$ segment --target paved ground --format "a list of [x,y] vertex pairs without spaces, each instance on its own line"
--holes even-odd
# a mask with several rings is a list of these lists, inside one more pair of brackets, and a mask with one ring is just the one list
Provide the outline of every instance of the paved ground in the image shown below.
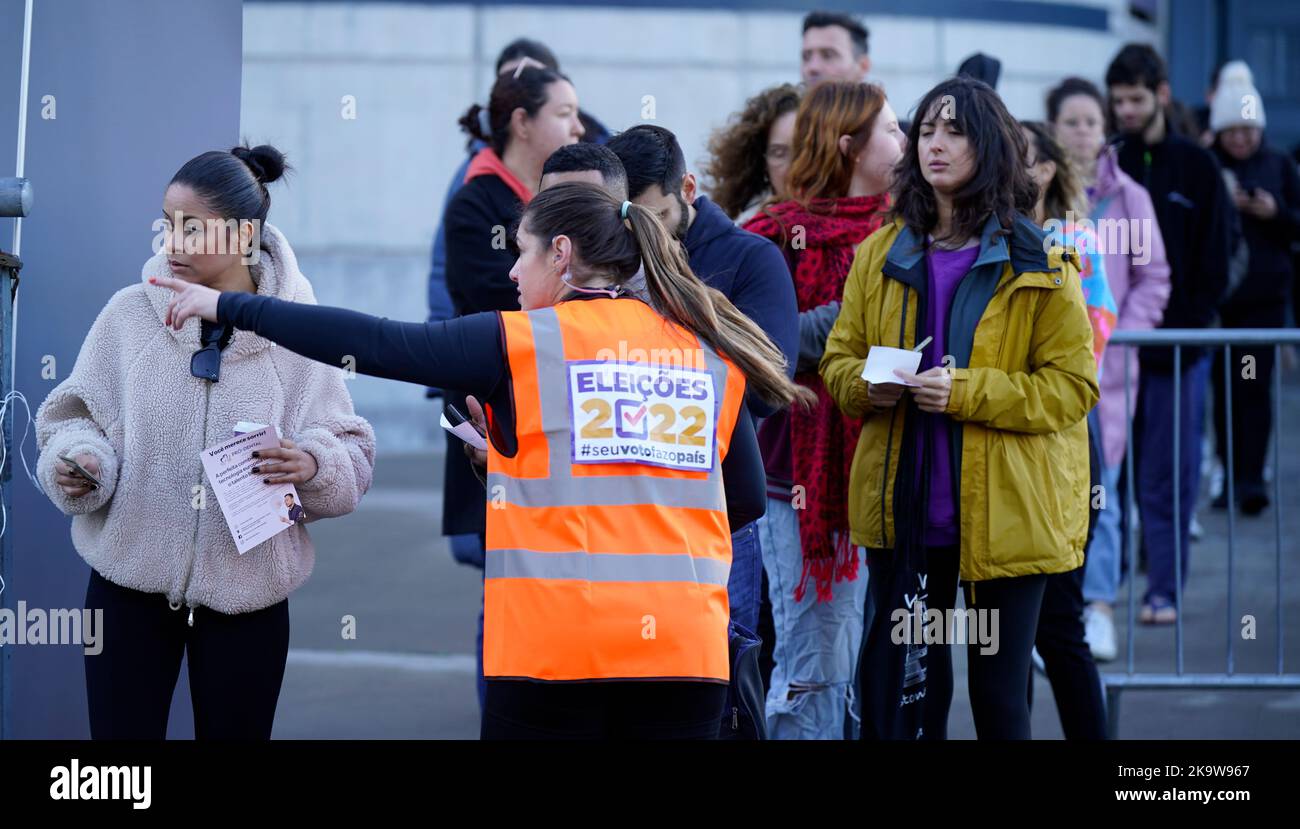
[[[477,571],[454,563],[439,532],[441,456],[380,455],[374,488],[354,515],[312,525],[318,552],[315,575],[290,601],[293,622],[292,649],[275,728],[277,738],[475,738],[479,727],[472,652],[482,585]],[[1121,738],[1300,738],[1300,692],[1211,691],[1131,692],[1122,698]],[[1275,508],[1256,518],[1238,518],[1233,634],[1239,638],[1243,614],[1256,617],[1257,639],[1235,639],[1237,673],[1276,671]],[[1203,505],[1199,515],[1206,535],[1194,545],[1186,603],[1184,647],[1186,672],[1223,672],[1226,649],[1227,515]],[[1300,473],[1300,441],[1291,425],[1300,422],[1300,384],[1293,373],[1284,396],[1281,527],[1283,560],[1285,655],[1290,671],[1300,673]],[[1174,672],[1174,628],[1138,628],[1134,664],[1142,672]],[[1061,732],[1047,682],[1037,677],[1033,726],[1036,738],[1060,739]],[[957,690],[951,714],[950,735],[957,739],[974,737],[964,679],[964,658],[957,654]],[[356,639],[342,638],[344,616],[355,617]],[[1123,671],[1122,659],[1102,669]]]

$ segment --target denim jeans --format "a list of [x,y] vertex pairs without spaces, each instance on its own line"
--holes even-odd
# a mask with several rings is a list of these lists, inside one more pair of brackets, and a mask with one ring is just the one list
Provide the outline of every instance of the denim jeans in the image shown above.
[[1111,467],[1104,467],[1102,473],[1102,483],[1105,495],[1105,508],[1099,511],[1096,528],[1085,558],[1083,592],[1086,603],[1101,602],[1112,604],[1116,603],[1121,577],[1122,537],[1121,528],[1124,504],[1118,487],[1122,464]]
[[[1202,437],[1210,361],[1209,356],[1202,356],[1183,371],[1181,381],[1179,460],[1177,475],[1173,470],[1174,375],[1145,370],[1140,381],[1139,405],[1142,410],[1142,437],[1138,448],[1140,460],[1137,489],[1141,520],[1141,533],[1148,560],[1148,587],[1144,601],[1162,599],[1173,605],[1175,597],[1175,531],[1181,546],[1181,574],[1184,585],[1188,574],[1189,528],[1199,491]],[[1180,489],[1179,515],[1174,515],[1173,500],[1174,486]]]
[[792,598],[803,569],[797,514],[789,502],[769,498],[767,514],[758,521],[764,567],[767,571],[776,637],[774,653],[775,664],[766,703],[768,739],[844,739],[846,714],[851,704],[852,683],[863,632],[863,616],[868,578],[865,562],[860,561],[857,579],[833,584],[830,602],[816,602],[815,591],[809,589],[801,603]]
[[730,617],[749,631],[757,630],[758,623],[763,562],[760,547],[757,524],[753,522],[732,534],[732,562],[727,585],[730,610]]

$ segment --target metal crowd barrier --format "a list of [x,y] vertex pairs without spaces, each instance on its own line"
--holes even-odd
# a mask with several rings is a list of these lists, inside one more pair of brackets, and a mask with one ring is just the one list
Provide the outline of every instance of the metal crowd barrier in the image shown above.
[[[1300,674],[1285,672],[1284,657],[1282,546],[1281,445],[1285,431],[1282,420],[1282,348],[1286,345],[1300,345],[1300,329],[1159,329],[1144,331],[1116,330],[1107,345],[1172,347],[1174,372],[1173,443],[1173,515],[1180,521],[1180,497],[1182,348],[1186,346],[1222,347],[1224,359],[1224,412],[1227,439],[1225,481],[1227,492],[1227,600],[1226,604],[1227,650],[1223,673],[1185,673],[1184,650],[1181,532],[1174,532],[1174,556],[1177,617],[1175,635],[1176,659],[1174,673],[1138,673],[1135,669],[1134,639],[1136,628],[1137,537],[1136,504],[1133,452],[1126,452],[1126,550],[1128,589],[1126,672],[1101,674],[1107,701],[1107,736],[1117,738],[1121,693],[1130,690],[1300,690]],[[1238,674],[1235,670],[1235,641],[1239,627],[1234,623],[1235,551],[1235,494],[1232,413],[1233,364],[1231,346],[1270,346],[1274,349],[1273,392],[1273,510],[1275,531],[1276,631],[1276,673],[1266,674]],[[1126,410],[1133,411],[1129,385],[1131,360],[1124,360]],[[1132,418],[1128,418],[1128,447],[1133,447]]]
[[[6,608],[5,581],[12,571],[12,539],[14,522],[10,482],[16,461],[12,435],[13,414],[18,406],[10,404],[6,409],[3,404],[13,386],[11,345],[12,303],[17,287],[21,263],[18,258],[0,250],[0,409],[4,414],[0,421],[0,609]],[[0,642],[0,740],[10,737],[11,685],[11,658],[13,647],[5,647]]]

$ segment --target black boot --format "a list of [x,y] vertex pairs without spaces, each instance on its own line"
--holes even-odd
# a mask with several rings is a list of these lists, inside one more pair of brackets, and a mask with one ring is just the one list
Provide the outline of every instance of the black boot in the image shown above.
[[1243,513],[1248,516],[1257,516],[1270,505],[1270,499],[1268,495],[1267,488],[1263,482],[1252,483],[1239,485],[1237,489],[1238,502]]

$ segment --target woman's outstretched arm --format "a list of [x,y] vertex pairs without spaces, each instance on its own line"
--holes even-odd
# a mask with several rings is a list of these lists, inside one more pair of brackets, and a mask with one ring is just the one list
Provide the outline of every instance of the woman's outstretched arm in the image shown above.
[[345,309],[292,302],[243,292],[220,292],[175,278],[159,277],[149,280],[178,292],[168,309],[166,324],[178,328],[192,315],[253,332],[312,360],[368,375],[460,390],[487,401],[500,392],[507,371],[499,319],[493,311],[442,322],[408,324]]
[[418,323],[399,322],[337,307],[315,306],[241,292],[223,292],[218,300],[217,320],[260,335],[310,359],[373,376],[460,390],[484,398],[489,397],[505,372],[499,318],[493,311],[445,321]]

